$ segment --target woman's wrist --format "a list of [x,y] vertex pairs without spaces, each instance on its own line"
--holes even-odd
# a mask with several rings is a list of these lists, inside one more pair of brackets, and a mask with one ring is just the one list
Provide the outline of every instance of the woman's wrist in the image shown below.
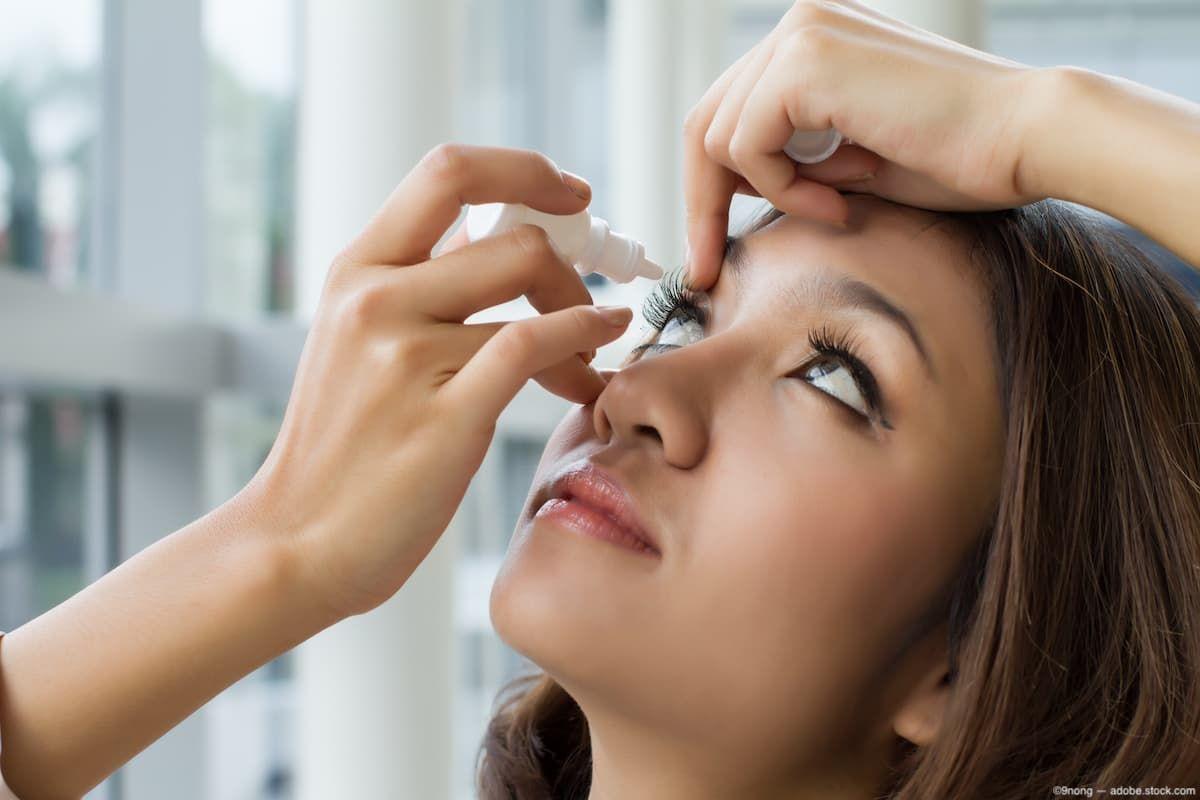
[[273,513],[269,494],[257,482],[253,481],[213,512],[220,520],[213,526],[231,538],[230,544],[244,550],[258,578],[246,586],[287,617],[288,627],[295,630],[301,641],[347,617],[324,593],[313,577],[312,559],[304,550],[304,532],[290,529],[292,522],[284,515]]
[[1086,140],[1089,132],[1080,130],[1080,125],[1094,114],[1098,85],[1106,76],[1075,66],[1056,66],[1031,68],[1022,87],[1024,97],[1020,100],[1027,108],[1023,130],[1021,153],[1016,179],[1020,193],[1036,197],[1050,197],[1084,203],[1078,197],[1089,192],[1084,179],[1088,171],[1095,171],[1095,166],[1080,149],[1093,146]]
[[1017,177],[1018,187],[1032,196],[1058,198],[1091,207],[1128,223],[1194,265],[1200,265],[1200,239],[1194,225],[1194,209],[1200,206],[1200,105],[1125,79],[1074,66],[1039,68],[1031,73],[1027,116]]

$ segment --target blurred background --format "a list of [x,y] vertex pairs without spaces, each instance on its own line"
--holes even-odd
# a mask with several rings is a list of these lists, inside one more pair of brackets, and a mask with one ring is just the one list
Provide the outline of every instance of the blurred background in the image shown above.
[[[253,475],[273,441],[327,265],[425,151],[444,139],[537,148],[592,182],[593,211],[647,244],[651,255],[672,266],[683,257],[679,130],[685,112],[720,71],[770,30],[789,3],[758,0],[0,0],[0,630],[11,630],[67,597],[143,547],[227,499]],[[488,593],[544,444],[567,404],[531,384],[505,413],[488,456],[444,539],[394,600],[335,627],[231,687],[89,795],[109,800],[373,797],[472,798],[473,761],[498,687],[529,665],[495,638],[487,618]],[[961,41],[1034,65],[1077,64],[1126,77],[1200,102],[1200,1],[1175,0],[878,0],[882,10]],[[589,275],[595,302],[638,305],[651,284],[616,285]],[[636,323],[622,340],[600,352],[600,365],[612,366],[642,331]],[[476,317],[509,318],[533,313],[523,299]]]

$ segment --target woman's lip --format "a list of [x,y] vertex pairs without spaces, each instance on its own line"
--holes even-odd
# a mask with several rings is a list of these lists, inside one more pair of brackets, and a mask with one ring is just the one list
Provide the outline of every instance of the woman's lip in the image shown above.
[[538,496],[538,512],[551,500],[570,498],[577,505],[584,506],[606,518],[624,533],[639,541],[655,554],[661,554],[661,547],[657,539],[643,524],[634,499],[616,476],[589,461],[571,465],[561,471]]
[[550,520],[583,535],[607,541],[640,554],[652,557],[661,557],[658,552],[602,511],[584,502],[580,498],[568,496],[564,498],[551,498],[544,503],[535,514],[535,519],[543,519]]

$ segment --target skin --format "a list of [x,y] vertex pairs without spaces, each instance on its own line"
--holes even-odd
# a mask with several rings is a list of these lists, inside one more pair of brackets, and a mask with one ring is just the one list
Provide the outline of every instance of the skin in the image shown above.
[[[641,357],[613,375],[596,401],[570,410],[550,439],[490,602],[493,622],[503,640],[544,668],[576,698],[587,716],[596,756],[592,797],[868,797],[879,784],[896,735],[927,742],[945,691],[944,626],[908,638],[983,527],[997,495],[1003,439],[989,316],[964,248],[931,214],[866,195],[850,195],[847,230],[788,216],[745,238],[743,295],[727,268],[710,293],[711,327],[699,341]],[[587,457],[616,473],[662,544],[661,558],[650,558],[533,517],[535,492],[562,465]],[[795,373],[812,358],[805,331],[813,326],[848,327],[882,388],[892,430],[868,422]],[[908,312],[922,335],[936,371],[936,383],[901,329],[872,312],[816,306],[808,294],[797,311],[783,300],[821,270],[866,281]]]
[[[372,607],[399,589],[443,532],[489,443],[498,413],[529,378],[587,408],[565,421],[559,440],[585,454],[613,436],[641,490],[669,499],[672,539],[661,566],[640,571],[612,546],[525,531],[496,597],[509,635],[581,698],[594,729],[595,798],[713,794],[719,783],[687,793],[686,778],[732,781],[739,761],[766,788],[856,782],[879,764],[877,741],[899,734],[919,743],[935,734],[943,697],[936,629],[923,636],[881,680],[876,675],[889,632],[899,632],[953,558],[929,549],[935,526],[901,510],[933,499],[909,494],[886,515],[887,529],[914,528],[883,581],[864,585],[872,552],[900,545],[866,523],[881,499],[934,470],[853,437],[832,407],[775,380],[783,349],[761,354],[736,344],[752,331],[722,306],[717,336],[634,365],[607,383],[579,357],[615,339],[628,317],[609,323],[585,307],[590,298],[578,276],[531,230],[431,258],[430,250],[465,202],[523,202],[552,213],[576,212],[588,202],[587,186],[539,156],[450,146],[432,151],[331,269],[275,449],[255,479],[232,499],[141,552],[69,600],[4,637],[0,653],[0,770],[22,799],[78,797],[225,687],[331,624]],[[693,286],[708,290],[718,280],[728,202],[734,191],[756,192],[798,218],[840,223],[856,204],[834,190],[846,188],[922,208],[976,209],[1054,197],[1090,206],[1131,224],[1193,264],[1200,264],[1200,235],[1192,217],[1200,202],[1200,106],[1122,79],[1071,67],[1029,68],[954,45],[850,0],[800,1],[765,41],[718,80],[688,117],[683,143]],[[764,493],[780,469],[762,458],[736,470],[738,434],[760,437],[789,468],[818,463],[808,480],[774,486],[785,493],[866,474],[875,492],[830,509],[824,497],[804,509],[804,531],[830,531],[835,517],[868,533],[836,543],[796,536],[799,524],[757,504],[754,549],[694,532],[747,529],[694,484],[706,479],[726,497]],[[822,163],[793,169],[776,158],[791,128],[816,129],[833,124],[853,142]],[[811,601],[795,619],[773,619],[779,638],[754,637],[746,615],[772,584],[787,603],[808,593]],[[459,324],[465,297],[482,308],[524,293],[541,313],[528,320],[475,326]],[[717,625],[754,659],[717,649],[705,663],[708,685],[662,641],[704,642]],[[668,421],[671,450],[630,435],[636,408]],[[894,272],[934,294],[935,271],[960,261],[946,253]],[[787,437],[738,408],[806,417],[805,438]],[[795,564],[754,564],[782,529]],[[798,656],[807,678],[792,680],[797,664],[771,658],[821,635],[822,649]],[[766,584],[767,576],[812,574],[819,555],[840,571],[819,570],[812,583]],[[965,535],[971,515],[943,508],[936,529]],[[703,573],[744,578],[731,598],[699,582]],[[688,391],[666,392],[651,406],[627,398],[688,379]],[[831,755],[825,777],[811,770],[816,730]],[[874,615],[844,616],[884,588],[891,596]],[[895,417],[892,444],[916,430],[916,410]],[[859,270],[913,255],[900,247],[880,258],[838,265]],[[913,314],[968,313],[966,296]],[[810,704],[814,720],[791,719],[780,710],[786,701]],[[537,642],[523,616],[543,620],[557,639]],[[601,651],[585,640],[607,629],[621,646]],[[943,429],[946,461],[967,432]],[[541,590],[513,591],[518,570],[540,583]],[[769,733],[731,716],[739,702]],[[701,350],[729,369],[720,374],[696,362]],[[616,678],[635,667],[648,677],[639,687]],[[567,588],[546,566],[551,559],[577,582]],[[810,248],[833,247],[809,228]],[[946,386],[967,390],[951,365]],[[871,334],[864,346],[901,348]],[[823,687],[847,703],[832,712]],[[581,551],[603,568],[577,567]],[[788,247],[791,268],[807,262]],[[898,350],[875,358],[902,364]],[[716,484],[716,459],[729,466]],[[731,795],[771,797],[767,789]],[[756,390],[732,393],[735,380]]]

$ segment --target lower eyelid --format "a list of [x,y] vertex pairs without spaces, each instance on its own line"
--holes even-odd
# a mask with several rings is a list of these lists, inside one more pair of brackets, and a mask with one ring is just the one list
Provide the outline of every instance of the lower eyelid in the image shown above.
[[629,352],[631,356],[635,355],[639,357],[647,352],[659,352],[678,348],[678,345],[654,343],[639,345]]

